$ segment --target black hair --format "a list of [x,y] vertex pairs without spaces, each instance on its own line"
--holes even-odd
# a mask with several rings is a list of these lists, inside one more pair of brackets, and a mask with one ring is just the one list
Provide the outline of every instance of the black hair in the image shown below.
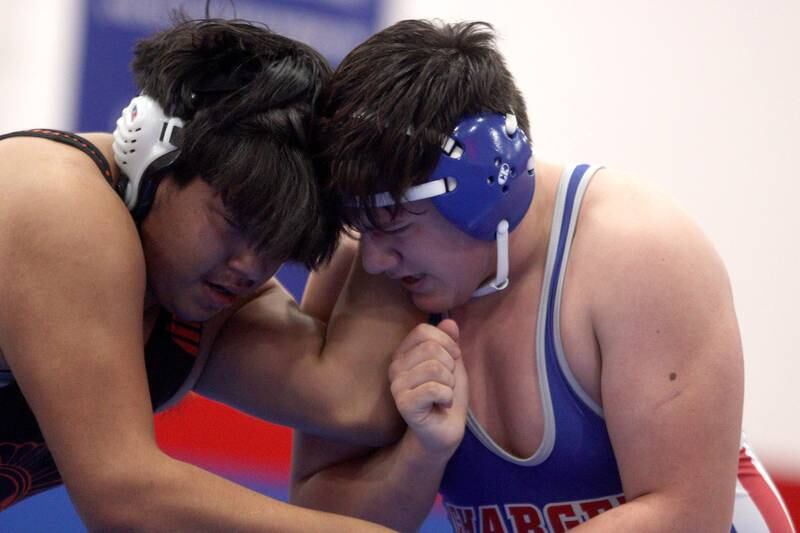
[[321,187],[318,165],[313,158],[314,140],[309,133],[322,91],[331,74],[331,69],[324,57],[311,47],[273,32],[263,25],[247,21],[214,19],[191,20],[178,13],[172,27],[137,43],[131,68],[141,91],[158,101],[168,114],[185,120],[180,157],[169,170],[181,186],[199,176],[217,191],[236,222],[259,251],[274,259],[298,261],[312,269],[329,258],[335,248],[341,225],[338,207],[333,197]]
[[395,199],[395,214],[402,195],[410,186],[426,180],[436,164],[444,136],[449,134],[463,117],[484,112],[514,113],[521,128],[528,133],[528,120],[525,103],[495,43],[493,27],[485,22],[448,23],[424,20],[403,20],[375,34],[348,54],[336,70],[325,93],[320,122],[320,133],[325,145],[324,154],[330,165],[331,188],[365,208],[370,225],[379,226],[372,196],[379,192],[389,192]]

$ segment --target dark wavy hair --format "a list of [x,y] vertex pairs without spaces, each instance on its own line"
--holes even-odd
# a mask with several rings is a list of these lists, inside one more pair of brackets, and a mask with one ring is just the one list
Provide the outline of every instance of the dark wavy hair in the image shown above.
[[319,169],[312,155],[317,150],[310,132],[322,92],[331,75],[331,68],[323,56],[311,47],[273,32],[263,25],[247,21],[214,19],[191,20],[177,13],[172,27],[136,44],[132,66],[135,79],[141,91],[157,100],[169,115],[181,117],[187,123],[182,133],[181,155],[170,169],[178,183],[185,184],[199,176],[219,192],[226,207],[258,250],[274,259],[297,261],[312,269],[329,258],[335,248],[341,225],[337,203],[321,185]]
[[530,132],[525,103],[495,43],[493,27],[485,22],[448,23],[425,20],[403,20],[375,34],[348,54],[336,70],[325,92],[320,121],[320,135],[324,144],[324,156],[329,162],[331,187],[366,209],[366,215],[372,226],[378,226],[372,196],[378,192],[390,192],[398,203],[405,189],[426,179],[436,165],[443,136],[449,134],[464,116],[485,112],[515,113],[522,130]]

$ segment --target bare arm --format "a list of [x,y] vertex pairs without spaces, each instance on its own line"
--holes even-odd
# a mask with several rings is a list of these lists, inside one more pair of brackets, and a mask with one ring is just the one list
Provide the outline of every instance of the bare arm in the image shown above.
[[300,509],[270,499],[187,464],[169,458],[158,449],[153,434],[153,424],[143,360],[142,307],[145,280],[143,260],[136,231],[126,211],[88,161],[76,163],[68,156],[56,173],[51,167],[25,169],[26,180],[5,180],[2,210],[4,231],[0,237],[0,291],[6,304],[0,307],[0,346],[38,421],[77,511],[90,530],[205,531],[286,531],[376,529],[366,523]]
[[589,531],[730,531],[742,412],[743,380],[741,344],[728,279],[722,263],[702,234],[684,215],[663,202],[640,198],[631,204],[640,206],[621,222],[608,212],[605,221],[627,223],[629,228],[615,228],[616,239],[604,239],[601,234],[587,233],[583,238],[596,238],[596,249],[605,251],[596,257],[592,267],[605,283],[598,286],[592,306],[592,321],[602,356],[601,388],[603,408],[628,503],[595,518],[577,529]]
[[446,320],[437,327],[424,324],[417,326],[403,341],[395,351],[389,373],[393,398],[408,427],[400,441],[393,445],[379,450],[361,449],[295,431],[293,459],[291,501],[305,506],[342,513],[375,521],[402,531],[414,531],[422,524],[435,499],[447,462],[463,437],[467,407],[467,380],[458,345],[458,328],[453,320]]
[[[304,300],[305,313],[275,279],[271,281],[260,296],[246,305],[226,322],[215,343],[210,358],[197,386],[198,392],[234,406],[255,416],[301,429],[307,432],[364,445],[380,445],[395,441],[402,433],[403,425],[391,398],[386,377],[391,351],[423,316],[413,308],[402,290],[381,277],[367,275],[354,260],[355,248],[352,242],[342,246],[329,266],[320,274],[312,274]],[[341,289],[344,276],[349,276],[347,285]],[[330,321],[327,339],[325,324]]]
[[361,449],[295,431],[293,445],[293,470],[290,501],[295,504],[310,508],[349,515],[372,521],[400,531],[416,531],[427,516],[435,500],[449,455],[432,455],[422,448],[412,431],[408,431],[397,444],[381,449]]

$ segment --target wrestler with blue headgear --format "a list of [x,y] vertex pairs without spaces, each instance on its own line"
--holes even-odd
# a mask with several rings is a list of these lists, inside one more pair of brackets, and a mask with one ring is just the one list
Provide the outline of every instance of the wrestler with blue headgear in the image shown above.
[[[532,159],[525,105],[485,23],[446,24],[409,19],[381,31],[350,53],[339,66],[327,93],[321,127],[334,189],[350,198],[352,223],[360,232],[358,245],[341,250],[333,263],[354,262],[347,281],[333,279],[347,269],[338,268],[313,277],[303,301],[307,309],[330,310],[328,337],[342,343],[337,324],[370,274],[382,274],[402,287],[423,316],[390,356],[386,389],[407,428],[400,440],[378,451],[356,450],[302,433],[296,435],[293,499],[301,504],[370,518],[400,530],[417,530],[440,491],[454,531],[562,531],[579,525],[599,531],[749,531],[792,530],[765,473],[749,466],[758,460],[741,440],[742,352],[726,271],[711,246],[685,214],[640,182],[613,171],[586,164],[559,165]],[[406,320],[408,302],[397,303],[381,292],[370,292],[373,322]],[[762,491],[736,491],[737,484],[764,487]]]

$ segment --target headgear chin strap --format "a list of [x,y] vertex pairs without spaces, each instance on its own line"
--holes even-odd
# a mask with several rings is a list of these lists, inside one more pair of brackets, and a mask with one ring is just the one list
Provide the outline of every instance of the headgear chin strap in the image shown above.
[[509,276],[508,278],[509,268],[508,223],[505,219],[498,224],[497,233],[497,263],[495,279],[486,283],[480,287],[473,293],[472,297],[479,297],[505,289],[509,283]]
[[145,94],[133,98],[116,123],[112,144],[115,160],[126,179],[121,184],[119,191],[129,210],[140,209],[150,203],[156,186],[148,177],[174,163],[180,152],[180,136],[184,123],[180,118],[166,116],[159,103]]
[[[463,118],[442,144],[442,154],[427,182],[411,187],[403,194],[403,203],[430,198],[441,214],[462,231],[477,239],[497,242],[497,267],[495,279],[483,285],[472,294],[474,298],[501,290],[508,286],[509,257],[508,234],[516,228],[526,213],[531,203],[535,188],[534,161],[532,149],[524,132],[518,128],[514,114],[482,114]],[[375,198],[375,207],[391,206],[394,201],[389,193],[379,193]]]

